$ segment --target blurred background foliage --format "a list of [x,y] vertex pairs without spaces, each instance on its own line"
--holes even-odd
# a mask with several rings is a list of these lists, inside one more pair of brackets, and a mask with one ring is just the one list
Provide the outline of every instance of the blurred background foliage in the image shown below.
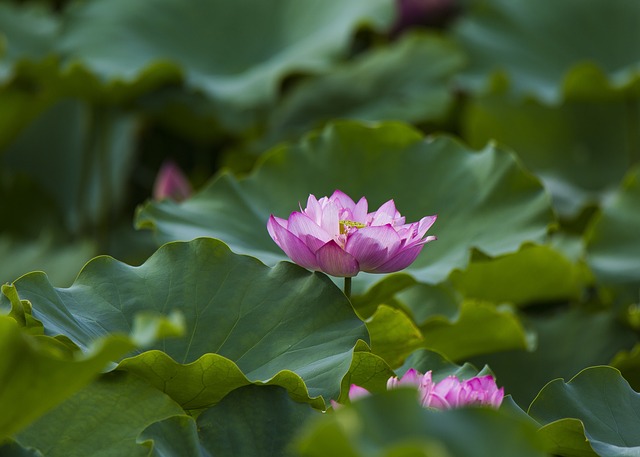
[[[418,347],[437,349],[455,361],[471,359],[480,366],[487,362],[516,398],[528,404],[545,382],[557,376],[571,376],[583,367],[615,360],[635,388],[640,387],[637,351],[632,351],[639,330],[640,262],[640,191],[637,167],[640,153],[640,3],[634,0],[334,0],[130,0],[45,1],[25,0],[0,3],[0,213],[0,282],[11,282],[27,271],[45,270],[54,286],[69,286],[86,260],[105,253],[131,264],[141,264],[159,245],[151,230],[134,230],[135,209],[154,198],[154,184],[164,162],[177,163],[196,192],[222,171],[240,179],[262,164],[267,151],[285,142],[295,145],[304,135],[336,119],[406,122],[425,134],[447,133],[480,150],[493,141],[508,149],[551,195],[554,217],[544,241],[532,239],[519,250],[494,258],[469,246],[469,263],[438,284],[426,284],[392,275],[353,300],[356,308],[369,322],[374,350],[393,324],[398,342],[416,341],[401,349],[384,340],[382,357],[393,366]],[[446,341],[482,326],[490,333],[510,329],[499,344],[477,342],[473,354],[446,347]]]

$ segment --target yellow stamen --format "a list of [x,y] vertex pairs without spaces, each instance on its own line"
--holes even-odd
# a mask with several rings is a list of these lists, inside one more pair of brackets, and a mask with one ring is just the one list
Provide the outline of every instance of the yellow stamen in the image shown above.
[[346,220],[340,220],[339,223],[340,233],[343,234],[347,233],[348,228],[355,228],[357,229],[366,227],[366,224],[354,221]]

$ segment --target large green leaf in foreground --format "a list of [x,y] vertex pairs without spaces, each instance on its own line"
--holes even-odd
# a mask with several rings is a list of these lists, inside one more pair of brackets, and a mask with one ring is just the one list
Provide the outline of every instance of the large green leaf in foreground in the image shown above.
[[627,0],[562,0],[543,0],[532,2],[525,0],[471,0],[468,14],[456,25],[455,34],[470,54],[471,65],[460,81],[476,92],[486,87],[490,73],[502,71],[511,83],[513,92],[519,95],[532,94],[548,102],[559,102],[563,91],[570,93],[586,93],[604,88],[625,88],[640,81],[640,37],[637,26],[637,19],[640,14],[640,3]]
[[298,439],[298,448],[302,456],[322,456],[335,455],[354,457],[377,457],[388,456],[407,457],[424,456],[447,457],[541,457],[540,444],[535,434],[535,427],[527,420],[509,411],[474,408],[444,411],[430,410],[418,405],[415,389],[395,389],[355,401],[350,405],[319,418]]
[[454,269],[466,266],[473,246],[492,256],[515,251],[524,241],[543,240],[552,217],[548,197],[537,179],[525,172],[511,154],[490,145],[478,153],[448,137],[425,138],[416,130],[399,123],[365,124],[354,122],[339,122],[307,137],[296,145],[277,148],[268,154],[256,171],[247,178],[238,179],[228,173],[220,175],[198,194],[181,204],[169,202],[150,203],[140,209],[137,218],[138,227],[155,228],[161,240],[189,239],[199,236],[211,236],[225,241],[234,251],[254,255],[271,264],[286,257],[268,235],[266,225],[270,214],[285,217],[305,204],[310,193],[320,197],[340,188],[356,199],[366,195],[371,211],[391,198],[408,221],[415,221],[426,215],[438,214],[438,220],[430,232],[440,238],[429,244],[408,271],[422,281],[432,283],[442,281]]
[[348,370],[354,345],[358,339],[369,339],[364,324],[357,318],[345,297],[325,275],[309,272],[287,262],[270,269],[251,257],[235,255],[221,242],[211,239],[200,239],[187,243],[171,243],[164,246],[140,267],[132,267],[108,257],[98,257],[84,267],[71,288],[53,288],[42,273],[31,273],[14,282],[21,299],[31,300],[34,316],[42,321],[48,335],[65,334],[81,347],[85,347],[98,336],[115,332],[127,332],[135,314],[144,310],[165,314],[177,309],[184,317],[186,329],[184,338],[163,340],[151,346],[153,350],[123,361],[121,367],[135,372],[178,399],[187,408],[201,408],[216,402],[230,391],[251,381],[272,382],[287,387],[297,399],[319,396],[337,399],[341,379]]
[[[585,369],[567,383],[560,379],[550,382],[539,394],[530,407],[529,414],[544,426],[539,432],[554,445],[553,450],[563,455],[582,456],[598,455],[602,457],[640,456],[640,436],[638,432],[640,425],[640,395],[631,389],[626,380],[614,368],[602,366]],[[575,439],[576,434],[582,434],[582,440]]]

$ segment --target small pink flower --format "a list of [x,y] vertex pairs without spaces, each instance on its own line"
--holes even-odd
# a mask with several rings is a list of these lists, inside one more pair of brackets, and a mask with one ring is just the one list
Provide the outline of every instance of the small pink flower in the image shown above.
[[[457,408],[473,405],[487,406],[497,408],[501,405],[504,395],[504,388],[498,388],[493,377],[488,375],[460,381],[456,376],[449,376],[436,383],[432,379],[432,372],[429,371],[423,375],[414,369],[409,369],[402,378],[392,377],[387,381],[387,390],[405,386],[418,388],[419,400],[422,406],[439,410]],[[369,394],[367,390],[352,383],[349,392],[349,399],[353,401]],[[338,404],[332,401],[334,408]]]
[[287,220],[270,215],[267,228],[271,237],[293,262],[311,270],[322,271],[334,276],[347,277],[355,276],[361,271],[372,273],[389,273],[404,269],[415,260],[425,244],[436,239],[435,235],[423,237],[436,220],[435,215],[422,218],[419,222],[405,224],[405,218],[397,211],[393,200],[389,200],[376,211],[369,213],[367,200],[363,197],[356,203],[343,192],[337,190],[329,197],[323,197],[318,200],[314,195],[309,196],[306,208],[292,213]]
[[188,180],[182,171],[173,161],[167,160],[162,164],[155,181],[153,191],[153,196],[155,200],[171,199],[176,201],[180,201],[184,200],[190,196],[192,192],[191,186]]

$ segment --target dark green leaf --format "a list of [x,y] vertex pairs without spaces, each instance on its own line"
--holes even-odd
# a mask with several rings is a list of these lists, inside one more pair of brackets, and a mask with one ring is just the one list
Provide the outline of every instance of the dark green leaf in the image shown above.
[[[640,454],[640,437],[637,432],[640,422],[640,395],[633,391],[617,370],[605,366],[588,368],[582,371],[567,383],[560,379],[552,381],[543,388],[529,408],[529,414],[544,426],[540,433],[557,444],[559,448],[552,448],[553,452],[562,451],[564,455],[595,455],[589,452],[589,445],[597,455],[604,457],[634,456]],[[584,428],[583,440],[579,440],[579,428],[582,424]]]
[[234,457],[240,455],[263,457],[291,455],[288,447],[291,440],[312,416],[320,414],[307,405],[293,402],[286,391],[280,387],[264,386],[247,386],[236,390],[223,399],[219,404],[199,415],[197,422],[203,446],[215,456],[226,457]]

